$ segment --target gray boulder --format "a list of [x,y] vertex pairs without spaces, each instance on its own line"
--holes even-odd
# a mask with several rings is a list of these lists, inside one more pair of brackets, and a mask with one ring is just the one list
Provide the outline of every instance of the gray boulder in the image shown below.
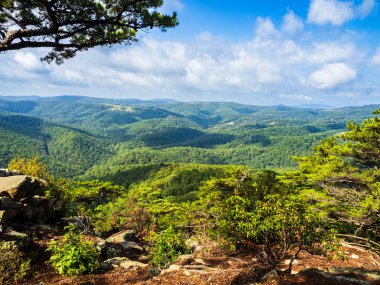
[[136,241],[136,237],[135,236],[136,232],[133,230],[124,230],[126,231],[122,231],[115,234],[106,239],[107,242],[110,243],[121,243],[131,241]]
[[37,191],[41,189],[41,185],[39,181],[32,177],[24,175],[17,175],[19,176],[0,177],[0,196],[6,196],[11,198],[17,200],[28,197],[32,197],[37,194]]
[[30,236],[26,234],[18,232],[13,230],[9,230],[3,234],[4,239],[8,241],[13,241],[21,248],[29,248],[33,243],[33,242]]
[[9,220],[15,217],[19,214],[22,207],[23,206],[21,202],[15,201],[8,197],[0,197],[0,210],[6,211],[6,216],[7,220]]
[[4,168],[0,168],[0,177],[5,177],[17,175],[20,175],[20,173],[16,171],[12,171]]
[[120,244],[120,246],[124,249],[122,250],[129,251],[138,251],[142,252],[145,250],[135,242],[129,241],[127,242],[118,243]]
[[1,233],[5,230],[6,224],[6,212],[4,211],[0,211],[0,233]]

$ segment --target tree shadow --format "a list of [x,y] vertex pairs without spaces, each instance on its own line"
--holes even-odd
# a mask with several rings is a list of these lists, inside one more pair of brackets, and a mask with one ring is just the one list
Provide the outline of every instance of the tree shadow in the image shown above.
[[31,111],[38,105],[36,102],[30,101],[24,101],[26,100],[18,101],[14,101],[0,100],[0,110],[8,112],[17,113],[23,113],[23,114],[27,113]]
[[19,115],[0,115],[0,128],[7,131],[17,133],[28,137],[34,139],[42,139],[42,132],[44,125],[44,121],[41,119],[27,116]]
[[213,134],[209,134],[195,129],[187,128],[176,128],[174,129],[168,129],[151,134],[148,134],[141,137],[140,138],[146,146],[151,147],[158,147],[163,148],[168,147],[183,146],[190,147],[209,148],[218,145],[227,143],[233,140],[234,136],[230,135],[220,134],[217,133]]

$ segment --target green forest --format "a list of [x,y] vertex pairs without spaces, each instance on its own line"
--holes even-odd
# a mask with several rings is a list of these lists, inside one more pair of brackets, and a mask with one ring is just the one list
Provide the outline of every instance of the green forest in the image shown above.
[[378,106],[349,107],[337,109],[309,109],[280,106],[267,107],[244,105],[235,103],[201,102],[186,103],[167,100],[155,100],[151,101],[99,99],[90,97],[62,96],[49,98],[37,97],[27,98],[9,97],[0,100],[0,166],[5,167],[13,157],[38,157],[47,164],[52,173],[60,177],[78,177],[82,175],[88,177],[97,172],[102,172],[106,169],[118,169],[128,165],[171,163],[193,163],[227,165],[231,164],[242,165],[257,169],[291,169],[297,165],[291,157],[307,154],[322,140],[334,134],[344,131],[348,121],[360,121],[368,117]]

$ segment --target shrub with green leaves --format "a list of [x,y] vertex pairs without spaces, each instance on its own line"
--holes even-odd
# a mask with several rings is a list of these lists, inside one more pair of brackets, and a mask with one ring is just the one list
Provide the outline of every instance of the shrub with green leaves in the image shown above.
[[179,255],[189,253],[189,250],[186,245],[184,235],[179,231],[174,230],[171,226],[169,228],[153,237],[154,242],[155,242],[149,253],[150,258],[153,265],[158,268],[165,268],[167,267],[178,258]]
[[[325,229],[322,220],[314,210],[302,200],[297,197],[297,191],[281,182],[275,172],[266,170],[254,176],[238,169],[231,173],[230,177],[221,179],[214,179],[204,186],[202,191],[205,196],[201,200],[208,209],[214,220],[213,234],[224,237],[233,244],[244,243],[248,241],[257,242],[263,246],[262,256],[264,261],[271,267],[275,267],[294,250],[291,260],[297,258],[300,250],[306,250],[321,254],[335,249],[334,244],[333,233]],[[292,263],[288,266],[291,270]]]
[[[263,245],[262,258],[270,266],[275,267],[285,258],[290,255],[292,261],[297,258],[301,250],[306,250],[313,253],[325,255],[329,251],[335,249],[334,237],[333,233],[325,229],[321,218],[298,198],[286,195],[273,194],[267,196],[262,200],[256,201],[252,204],[244,198],[233,196],[226,201],[226,211],[222,218],[224,223],[223,226],[228,226],[231,231],[231,225],[235,226],[234,231],[242,237],[255,241]],[[251,204],[248,209],[246,204]]]
[[28,273],[30,269],[30,261],[22,256],[24,255],[19,251],[17,247],[11,243],[7,243],[0,240],[0,284],[9,285],[16,284],[25,278]]
[[67,275],[74,276],[93,272],[98,269],[100,253],[91,241],[85,241],[77,229],[73,226],[69,226],[67,232],[61,241],[51,243],[49,249],[53,254],[50,259],[50,261],[54,268],[62,275]]

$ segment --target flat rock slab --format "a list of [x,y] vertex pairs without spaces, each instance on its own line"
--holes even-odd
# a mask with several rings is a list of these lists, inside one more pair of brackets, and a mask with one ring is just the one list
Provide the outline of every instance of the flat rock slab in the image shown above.
[[18,247],[23,248],[29,248],[33,243],[31,237],[26,234],[18,232],[13,230],[10,230],[3,234],[4,239],[8,241],[14,241],[17,245]]
[[124,257],[116,257],[107,260],[103,262],[102,267],[105,268],[120,267],[125,269],[134,268],[143,268],[149,265],[140,262],[129,260],[128,258]]
[[0,178],[0,196],[8,196],[13,199],[17,200],[28,197],[31,197],[35,195],[36,191],[40,186],[40,183],[36,179],[29,176],[24,175],[15,176],[3,177]]
[[120,245],[123,249],[124,250],[129,251],[133,250],[142,252],[145,250],[135,242],[127,241],[129,242],[124,242],[120,243]]
[[134,241],[136,240],[135,236],[136,232],[133,230],[124,230],[126,231],[122,231],[115,234],[106,239],[107,242],[112,243],[121,243],[130,241]]

